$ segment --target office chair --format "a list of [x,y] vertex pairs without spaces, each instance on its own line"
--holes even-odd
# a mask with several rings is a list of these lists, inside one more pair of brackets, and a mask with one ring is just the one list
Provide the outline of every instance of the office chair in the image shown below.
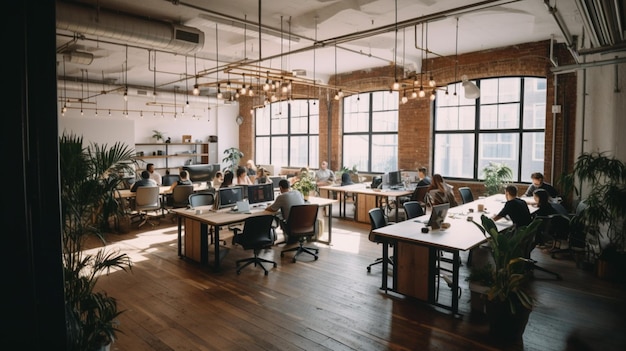
[[285,252],[295,251],[296,252],[292,259],[295,264],[297,258],[300,254],[305,253],[312,255],[316,261],[318,258],[317,253],[319,253],[319,249],[315,247],[305,247],[304,244],[305,240],[316,235],[318,230],[317,223],[317,218],[319,206],[316,204],[293,205],[289,211],[289,216],[283,227],[283,231],[286,236],[290,238],[298,238],[298,246],[293,248],[287,249],[281,251],[281,257],[283,257]]
[[424,215],[425,213],[421,205],[418,201],[408,201],[404,203],[403,202],[403,206],[407,221],[409,219],[410,219]]
[[468,187],[459,187],[458,190],[460,194],[462,201],[463,205],[464,204],[474,201],[474,198],[471,189]]
[[[274,238],[272,234],[271,227],[274,220],[274,215],[261,215],[248,217],[245,221],[242,230],[238,228],[234,228],[234,233],[233,242],[242,246],[244,250],[253,250],[254,256],[250,258],[241,259],[236,261],[237,270],[237,274],[240,274],[242,269],[251,264],[258,265],[263,269],[266,276],[268,275],[268,270],[264,267],[263,263],[272,263],[273,267],[277,267],[277,262],[259,257],[260,250],[273,246]],[[244,264],[240,266],[243,262]]]
[[[556,255],[566,253],[574,256],[578,268],[580,265],[580,254],[592,252],[588,247],[584,227],[581,223],[582,214],[587,205],[582,202],[577,206],[575,214],[562,215],[567,219],[567,225],[564,221],[559,225],[558,223],[554,225],[554,229],[549,227],[547,231],[555,231],[555,238],[553,247],[550,250],[551,257],[556,259]],[[562,241],[567,241],[567,247],[563,248],[561,245]]]
[[[160,201],[160,195],[158,186],[142,186],[137,188],[135,200],[135,209],[139,218],[140,222],[138,226],[139,227],[143,226],[148,220],[148,211],[154,211],[163,210]],[[157,224],[149,223],[153,226]]]
[[212,193],[206,192],[203,192],[199,193],[193,193],[189,194],[188,199],[188,203],[191,208],[197,207],[200,206],[204,206],[213,205],[214,201],[214,194]]
[[193,185],[178,185],[172,190],[171,197],[172,201],[171,208],[178,208],[187,207],[189,204],[189,197],[194,191]]
[[[542,224],[538,226],[532,240],[528,244],[525,256],[529,261],[526,266],[527,271],[534,271],[536,270],[544,272],[554,276],[557,280],[561,280],[560,274],[537,265],[537,261],[531,258],[531,254],[540,239],[542,233],[551,230],[557,230],[557,227],[564,225],[568,225],[569,221],[565,216],[558,214],[547,216],[538,216],[533,220],[541,220]],[[516,235],[514,231],[512,235]]]
[[[374,242],[378,244],[381,243],[384,245],[388,245],[388,243],[382,238],[374,234],[373,235],[373,230],[383,227],[387,225],[383,211],[381,208],[376,207],[369,210],[368,212],[370,220],[370,232],[368,238],[371,242]],[[371,267],[375,265],[383,263],[383,257],[379,257],[372,263],[367,266],[367,273],[371,272]],[[393,266],[393,257],[389,256],[387,261],[389,265]]]

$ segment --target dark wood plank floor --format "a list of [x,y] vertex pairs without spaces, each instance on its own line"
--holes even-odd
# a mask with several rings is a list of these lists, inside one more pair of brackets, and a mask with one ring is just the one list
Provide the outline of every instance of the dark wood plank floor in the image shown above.
[[[304,257],[296,263],[291,262],[292,252],[280,257],[281,245],[262,253],[263,257],[276,260],[279,264],[266,277],[260,268],[249,266],[237,276],[234,261],[252,255],[238,247],[233,247],[223,261],[223,270],[215,274],[210,268],[177,257],[177,229],[169,219],[162,219],[160,226],[143,228],[124,235],[107,234],[110,249],[119,248],[132,256],[134,265],[131,273],[117,272],[101,278],[97,286],[118,299],[119,307],[126,311],[121,315],[119,327],[123,332],[112,346],[112,350],[449,350],[626,350],[626,288],[599,279],[591,272],[577,268],[571,258],[554,259],[537,249],[532,256],[543,266],[560,273],[564,279],[559,281],[541,272],[535,272],[533,286],[539,304],[531,314],[522,342],[511,345],[502,345],[491,339],[485,317],[471,312],[467,282],[462,280],[463,291],[460,300],[460,317],[416,301],[380,291],[381,265],[375,266],[369,274],[365,267],[381,254],[381,247],[367,240],[369,226],[339,219],[333,219],[333,246],[319,244],[320,257],[317,261]],[[449,290],[442,288],[441,300],[450,299]],[[568,349],[568,338],[577,338]],[[467,267],[462,266],[462,275],[467,276]]]

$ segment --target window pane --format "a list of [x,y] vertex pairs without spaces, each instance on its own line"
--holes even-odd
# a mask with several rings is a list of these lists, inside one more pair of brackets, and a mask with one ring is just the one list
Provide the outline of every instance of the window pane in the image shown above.
[[475,108],[472,106],[466,106],[464,107],[448,107],[437,109],[437,117],[435,123],[435,130],[473,130],[475,125]]
[[478,159],[478,170],[480,171],[491,162],[507,164],[512,170],[515,177],[519,169],[518,165],[519,143],[518,133],[491,133],[489,134],[479,134]]
[[377,132],[384,131],[388,131],[397,132],[398,128],[398,113],[396,109],[395,111],[375,112],[372,113],[372,131]]
[[357,94],[345,97],[343,101],[343,109],[344,113],[352,113],[367,112],[369,109],[369,104],[370,94]]
[[379,91],[377,92],[372,92],[372,111],[397,110],[398,108],[398,102],[399,96],[397,91],[392,91],[391,93],[388,91]]
[[524,82],[524,128],[533,129],[545,129],[546,108],[545,101],[546,101],[545,78],[525,78]]
[[435,134],[435,158],[434,162],[433,173],[437,173],[441,174],[445,177],[472,178],[474,166],[474,139],[473,134],[467,133],[461,134]]
[[309,138],[309,166],[315,166],[319,165],[319,136],[317,135],[311,135]]
[[255,110],[256,130],[257,135],[270,135],[270,110],[269,106],[262,108],[258,108]]
[[480,112],[481,120],[480,125],[481,129],[505,129],[518,128],[519,124],[519,104],[515,103],[511,104],[489,105],[480,107]]
[[308,129],[308,118],[306,117],[296,117],[292,116],[291,119],[291,133],[294,134],[300,134],[307,133]]
[[288,137],[272,137],[272,155],[271,153],[272,164],[279,169],[284,166],[289,166],[288,159]]
[[382,135],[372,135],[372,172],[389,172],[397,169],[398,165],[398,155],[397,157],[398,149],[397,134],[386,134]]
[[351,167],[353,165],[357,165],[357,169],[362,170],[368,169],[368,165],[369,139],[369,135],[344,135],[343,158],[343,166]]
[[344,132],[347,133],[361,132],[365,132],[369,131],[369,113],[366,111],[357,113],[344,114]]
[[288,109],[281,103],[275,103],[271,105],[271,130],[273,135],[280,134],[288,134]]
[[514,102],[520,102],[521,93],[521,79],[517,77],[510,78],[499,78],[499,86],[498,101],[499,103]]
[[536,133],[525,133],[523,137],[522,164],[521,180],[529,182],[531,181],[530,174],[534,172],[543,172],[544,168],[545,137],[545,133],[541,132]]
[[291,137],[290,155],[290,159],[289,166],[294,167],[299,167],[308,166],[308,148],[309,146],[308,141],[308,137],[304,136],[300,137]]
[[270,146],[270,137],[257,137],[255,146],[256,150],[255,157],[257,163],[262,164],[270,164],[271,162],[270,155],[271,151]]

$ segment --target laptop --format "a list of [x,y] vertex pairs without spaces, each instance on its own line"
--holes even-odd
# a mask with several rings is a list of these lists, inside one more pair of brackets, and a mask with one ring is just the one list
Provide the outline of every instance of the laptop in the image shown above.
[[432,206],[432,210],[430,218],[428,222],[428,226],[429,226],[433,229],[440,229],[441,225],[444,221],[447,215],[447,213],[450,207],[450,203],[445,203],[441,204]]
[[244,199],[244,200],[236,202],[236,206],[237,212],[242,213],[250,214],[251,212],[249,203],[247,199]]

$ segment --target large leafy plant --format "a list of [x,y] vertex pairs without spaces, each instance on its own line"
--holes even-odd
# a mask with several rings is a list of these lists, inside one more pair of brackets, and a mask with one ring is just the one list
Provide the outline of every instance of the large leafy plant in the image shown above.
[[512,180],[512,169],[507,165],[503,163],[497,163],[491,162],[483,168],[484,181],[484,185],[486,189],[486,195],[491,195],[498,194],[502,193],[506,184]]
[[234,173],[235,173],[239,164],[241,159],[245,155],[238,148],[232,147],[227,149],[222,153],[226,156],[221,161],[229,166],[226,168],[224,168],[224,171],[229,170]]
[[517,313],[520,307],[532,309],[535,299],[530,295],[528,285],[528,266],[532,261],[526,258],[534,243],[534,236],[541,224],[542,219],[536,219],[527,226],[520,227],[499,232],[495,222],[489,217],[481,215],[481,224],[474,222],[488,240],[492,263],[486,266],[473,268],[468,280],[479,282],[489,288],[487,295],[488,300],[508,304],[512,314]]
[[314,178],[312,178],[308,171],[301,171],[299,178],[292,186],[292,188],[301,192],[305,197],[309,195],[309,193],[313,191],[317,191],[317,185]]
[[63,257],[66,322],[68,341],[68,350],[95,350],[112,342],[118,329],[117,318],[121,312],[117,309],[117,300],[104,292],[95,290],[99,275],[109,273],[111,269],[131,270],[131,260],[126,254],[117,252],[107,252],[104,248],[88,254],[83,247],[88,237],[95,236],[105,243],[102,233],[102,221],[112,209],[118,177],[131,166],[128,162],[132,159],[132,151],[122,144],[118,143],[111,147],[94,144],[84,147],[82,137],[64,134],[59,141],[61,178],[61,204],[63,224]]

